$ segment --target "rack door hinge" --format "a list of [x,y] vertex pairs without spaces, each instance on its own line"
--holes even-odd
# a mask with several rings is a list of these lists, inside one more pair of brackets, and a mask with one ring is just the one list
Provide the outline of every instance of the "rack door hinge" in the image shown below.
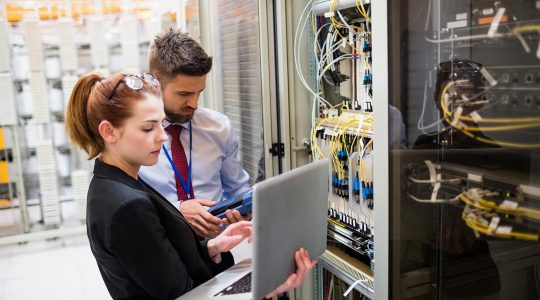
[[284,144],[282,143],[274,143],[273,145],[272,143],[272,148],[269,149],[269,151],[272,155],[273,156],[284,157]]

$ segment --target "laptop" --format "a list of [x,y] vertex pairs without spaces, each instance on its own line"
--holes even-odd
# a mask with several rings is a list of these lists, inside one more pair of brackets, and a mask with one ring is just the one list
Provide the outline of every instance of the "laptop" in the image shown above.
[[308,251],[312,259],[318,258],[326,250],[326,230],[327,202],[329,191],[329,159],[323,159],[298,168],[256,184],[253,188],[253,257],[242,261],[177,299],[185,300],[216,299],[262,299],[286,280],[288,276],[296,270],[294,255],[295,251],[302,247]]

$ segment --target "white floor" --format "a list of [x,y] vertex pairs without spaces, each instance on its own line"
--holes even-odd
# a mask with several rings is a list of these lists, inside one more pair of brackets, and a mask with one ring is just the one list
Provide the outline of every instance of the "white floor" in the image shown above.
[[[90,250],[86,235],[81,235],[48,241],[35,241],[20,245],[0,246],[0,300],[33,299],[31,300],[46,299],[62,300],[67,299],[111,299],[99,273],[95,260]],[[246,241],[232,251],[237,262],[250,256],[251,246]]]
[[[52,299],[56,300],[71,299],[86,299],[91,300],[111,299],[102,279],[93,256],[91,252],[86,234],[75,236],[70,236],[48,241],[44,240],[34,241],[19,245],[0,246],[0,300],[15,300],[22,299],[27,300]],[[0,210],[0,237],[20,233],[20,216],[17,210]],[[80,221],[76,218],[73,204],[68,202],[62,205],[62,215],[66,217],[63,223],[71,223],[75,225],[80,225]],[[251,245],[244,242],[232,251],[236,262],[251,256]],[[33,230],[43,230],[39,224],[40,214],[38,206],[29,207],[29,217],[31,221]]]
[[99,273],[95,260],[91,253],[86,235],[82,235],[49,241],[35,241],[20,245],[0,246],[0,300],[35,299],[111,299]]

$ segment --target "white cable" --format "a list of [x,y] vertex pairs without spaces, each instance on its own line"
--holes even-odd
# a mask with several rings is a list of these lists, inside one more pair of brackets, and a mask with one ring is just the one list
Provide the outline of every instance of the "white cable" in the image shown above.
[[352,29],[349,25],[345,20],[341,13],[338,11],[335,12],[338,14],[338,15],[340,19],[349,31],[353,33],[354,35],[358,35],[358,33]]
[[496,33],[496,34],[492,36],[488,36],[487,34],[482,34],[474,35],[459,37],[443,39],[435,40],[437,39],[432,39],[425,37],[424,38],[427,42],[435,44],[447,43],[447,42],[468,41],[477,40],[481,39],[490,38],[496,38],[509,37],[513,35],[512,33]]
[[364,283],[368,281],[367,279],[359,279],[352,283],[350,287],[347,289],[343,295],[345,298],[355,287],[355,286],[361,283]]
[[443,124],[443,118],[440,119],[428,125],[424,125],[424,118],[427,99],[427,88],[428,82],[427,80],[425,81],[424,94],[422,108],[421,114],[417,123],[417,129],[419,130],[426,135],[436,135],[442,132],[448,128],[444,128],[439,130],[435,132],[427,132],[428,129],[437,126],[437,127]]
[[350,54],[345,54],[333,60],[319,73],[317,78],[319,81],[321,80],[323,75],[325,74],[328,69],[329,68],[336,63],[340,61],[348,58],[352,58],[352,55]]
[[411,194],[409,194],[409,197],[415,201],[421,203],[450,203],[455,202],[459,200],[459,196],[449,199],[420,199],[416,197]]
[[[313,95],[312,120],[312,126],[314,126],[316,117],[316,113],[317,103],[320,102],[324,105],[331,106],[330,103],[320,96],[320,93],[314,92],[306,81],[300,67],[300,61],[299,46],[298,46],[302,39],[304,31],[308,21],[307,15],[303,23],[302,20],[308,9],[313,2],[313,0],[310,0],[306,5],[301,15],[296,28],[294,41],[293,52],[294,62],[296,71],[299,78],[304,87]],[[298,34],[300,30],[300,35]]]
[[431,11],[432,0],[428,0],[428,5],[426,13],[426,19],[424,29],[424,31],[427,31],[429,23],[429,18]]
[[448,183],[459,182],[462,180],[456,178],[448,179],[437,179],[433,180],[429,179],[418,179],[413,177],[409,177],[409,178],[412,182],[426,184],[444,183]]
[[[302,13],[295,33],[294,48],[294,55],[295,67],[298,75],[301,81],[304,86],[317,100],[321,101],[327,105],[330,105],[330,103],[324,99],[317,93],[311,89],[311,87],[307,83],[303,74],[300,67],[300,58],[298,46],[302,39],[305,28],[307,24],[308,19],[307,15],[303,23],[301,22],[305,14],[313,1],[314,0],[310,0],[306,5]],[[300,32],[300,36],[298,36],[299,29],[302,23],[302,30]]]

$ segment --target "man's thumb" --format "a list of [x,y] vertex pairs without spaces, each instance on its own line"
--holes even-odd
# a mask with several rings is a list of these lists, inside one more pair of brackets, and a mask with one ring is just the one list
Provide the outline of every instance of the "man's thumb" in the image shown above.
[[198,200],[194,200],[196,201],[200,204],[204,206],[211,206],[215,205],[216,201],[209,200],[203,199],[196,199]]

